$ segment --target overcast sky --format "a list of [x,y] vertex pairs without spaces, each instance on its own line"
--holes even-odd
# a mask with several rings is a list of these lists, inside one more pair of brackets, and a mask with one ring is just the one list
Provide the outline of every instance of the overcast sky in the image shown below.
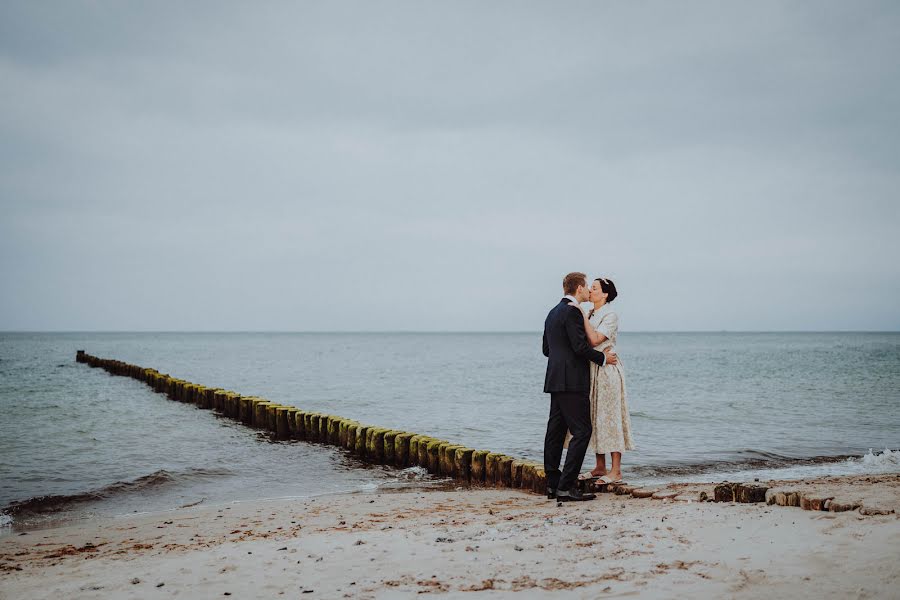
[[0,14],[0,330],[345,330],[538,331],[571,269],[613,278],[619,288],[618,312],[624,330],[898,330],[900,324],[900,8],[895,2],[265,2],[2,2]]

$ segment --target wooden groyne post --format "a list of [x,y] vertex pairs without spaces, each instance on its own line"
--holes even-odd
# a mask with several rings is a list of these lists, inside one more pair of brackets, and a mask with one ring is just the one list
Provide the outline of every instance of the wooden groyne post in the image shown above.
[[279,439],[293,439],[338,446],[364,461],[401,468],[418,466],[437,476],[452,478],[466,484],[519,489],[542,494],[546,492],[546,478],[542,463],[517,459],[503,454],[474,449],[430,436],[363,424],[354,420],[276,403],[256,396],[243,396],[235,392],[196,384],[155,370],[112,359],[96,357],[78,349],[75,360],[118,376],[127,376],[142,382],[172,400],[193,404],[199,408],[211,410],[249,426],[266,430]]

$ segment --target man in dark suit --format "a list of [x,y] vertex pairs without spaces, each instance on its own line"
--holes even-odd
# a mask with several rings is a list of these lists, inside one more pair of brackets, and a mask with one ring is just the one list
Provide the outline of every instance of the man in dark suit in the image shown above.
[[[600,365],[617,363],[617,357],[613,351],[600,352],[592,348],[587,339],[583,313],[577,305],[589,299],[586,274],[576,272],[566,275],[563,282],[564,297],[549,313],[545,321],[543,340],[543,353],[549,359],[545,379],[544,392],[552,395],[544,448],[544,467],[547,479],[548,497],[564,501],[591,500],[595,495],[580,493],[575,484],[592,434],[593,425],[590,416],[590,361]],[[567,430],[572,434],[564,467],[561,473],[559,467]]]

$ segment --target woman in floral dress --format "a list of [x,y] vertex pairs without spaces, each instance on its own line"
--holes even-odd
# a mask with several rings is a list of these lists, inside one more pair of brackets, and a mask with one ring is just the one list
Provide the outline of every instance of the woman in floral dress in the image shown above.
[[[581,480],[599,476],[601,483],[613,483],[621,481],[621,452],[634,450],[629,412],[626,397],[625,377],[620,358],[619,364],[601,366],[591,363],[591,387],[590,394],[593,431],[589,447],[596,454],[596,468],[582,475]],[[618,315],[608,307],[618,295],[614,284],[610,279],[599,278],[593,281],[590,294],[593,309],[585,313],[585,328],[590,342],[599,352],[615,346],[618,330]],[[605,453],[611,454],[611,468],[607,470]]]

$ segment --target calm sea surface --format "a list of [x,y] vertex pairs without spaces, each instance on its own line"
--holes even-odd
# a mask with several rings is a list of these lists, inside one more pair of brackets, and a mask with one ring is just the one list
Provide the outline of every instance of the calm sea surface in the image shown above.
[[[541,392],[546,361],[540,351],[540,334],[55,333],[51,334],[0,333],[0,508],[40,497],[0,518],[7,526],[35,526],[63,519],[169,509],[190,504],[360,491],[431,483],[421,473],[366,466],[338,449],[299,442],[273,442],[264,434],[189,405],[173,402],[138,382],[74,363],[76,349],[149,367],[198,383],[352,418],[372,424],[428,434],[472,446],[540,460],[549,397]],[[666,480],[716,481],[744,477],[796,477],[900,470],[900,333],[623,333],[617,347],[624,367],[637,450],[625,455],[623,472],[630,483]]]

